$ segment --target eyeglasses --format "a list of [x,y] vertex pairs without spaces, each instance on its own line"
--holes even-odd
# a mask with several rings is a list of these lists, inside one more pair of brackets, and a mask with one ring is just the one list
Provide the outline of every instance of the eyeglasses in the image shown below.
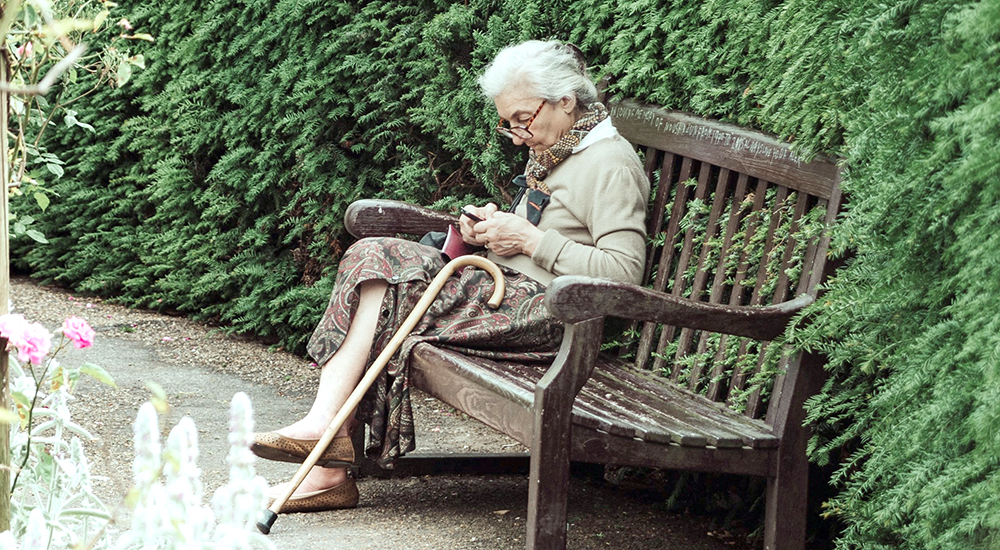
[[505,119],[501,117],[495,130],[500,134],[511,139],[515,137],[524,140],[529,139],[534,136],[528,129],[545,105],[546,101],[544,99],[542,102],[524,126],[505,126],[504,123],[511,124]]

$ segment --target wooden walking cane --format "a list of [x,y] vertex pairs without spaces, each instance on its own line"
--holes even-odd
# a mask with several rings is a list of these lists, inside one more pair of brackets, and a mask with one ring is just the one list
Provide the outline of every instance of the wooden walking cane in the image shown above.
[[495,289],[487,304],[494,309],[500,306],[505,293],[505,280],[499,267],[491,261],[479,256],[467,255],[456,258],[445,265],[432,281],[421,298],[387,345],[375,360],[348,399],[326,429],[314,448],[305,459],[293,477],[285,491],[263,513],[256,526],[263,534],[268,534],[282,508],[332,441],[336,434],[347,420],[390,359],[423,316],[452,273],[465,266],[474,266],[488,271],[494,279]]

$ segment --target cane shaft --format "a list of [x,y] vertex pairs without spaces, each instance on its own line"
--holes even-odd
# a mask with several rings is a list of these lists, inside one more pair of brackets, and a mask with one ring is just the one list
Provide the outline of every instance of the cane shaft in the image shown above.
[[448,263],[433,279],[427,289],[386,346],[374,361],[325,431],[313,449],[303,462],[284,491],[268,509],[275,514],[280,513],[281,509],[297,488],[342,427],[350,417],[368,390],[379,376],[382,370],[418,323],[439,293],[450,276],[456,270],[469,265],[481,268],[489,272],[494,279],[495,289],[487,304],[493,308],[499,307],[505,292],[505,280],[501,270],[492,262],[482,257],[469,255],[457,258]]

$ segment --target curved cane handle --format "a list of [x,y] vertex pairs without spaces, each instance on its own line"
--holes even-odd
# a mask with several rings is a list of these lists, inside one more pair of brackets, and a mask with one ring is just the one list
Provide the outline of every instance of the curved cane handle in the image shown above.
[[[494,279],[495,288],[493,293],[487,303],[491,308],[495,309],[499,307],[505,294],[505,279],[501,270],[498,265],[485,257],[472,255],[464,255],[450,261],[442,270],[449,275],[460,268],[471,265],[487,271]],[[435,280],[442,275],[439,274]],[[446,275],[443,279],[447,279]]]

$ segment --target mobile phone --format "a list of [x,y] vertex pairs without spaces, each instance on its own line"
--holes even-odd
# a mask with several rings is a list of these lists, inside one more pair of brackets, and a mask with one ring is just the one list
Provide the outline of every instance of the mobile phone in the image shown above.
[[481,218],[464,209],[463,208],[462,213],[462,214],[475,222],[482,222],[485,221]]

